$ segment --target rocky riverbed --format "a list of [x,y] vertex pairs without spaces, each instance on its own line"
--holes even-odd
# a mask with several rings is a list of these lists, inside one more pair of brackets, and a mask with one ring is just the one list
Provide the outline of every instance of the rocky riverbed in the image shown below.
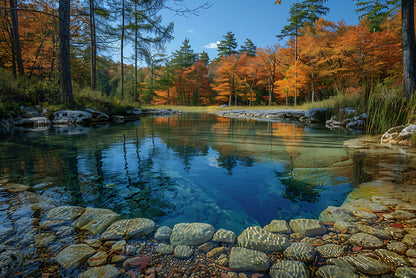
[[[222,277],[416,277],[416,199],[415,184],[416,150],[382,145],[373,138],[363,138],[345,142],[354,160],[362,159],[362,168],[357,169],[359,175],[365,176],[368,181],[360,184],[349,194],[342,207],[329,207],[321,213],[319,219],[295,219],[288,221],[276,219],[264,227],[248,227],[240,234],[204,223],[179,223],[172,227],[164,226],[159,227],[149,218],[121,219],[120,215],[108,209],[59,206],[59,201],[35,194],[25,185],[11,184],[6,180],[0,180],[0,197],[8,202],[2,202],[3,209],[9,209],[7,219],[3,219],[0,231],[0,277]],[[378,160],[373,167],[367,167],[365,159]],[[382,158],[388,156],[390,163]]]

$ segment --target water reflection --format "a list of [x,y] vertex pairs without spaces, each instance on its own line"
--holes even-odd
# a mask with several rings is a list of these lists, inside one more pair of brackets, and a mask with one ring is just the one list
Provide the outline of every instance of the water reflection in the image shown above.
[[325,129],[311,129],[295,123],[218,118],[214,115],[194,113],[162,118],[147,118],[124,125],[113,125],[106,128],[92,128],[85,132],[58,129],[27,136],[21,134],[1,139],[0,150],[0,174],[2,178],[30,185],[33,191],[45,197],[51,198],[62,204],[66,204],[109,208],[128,217],[150,217],[162,224],[171,225],[181,222],[199,221],[211,223],[218,227],[228,228],[238,232],[249,225],[266,224],[273,218],[287,219],[295,217],[313,217],[328,205],[339,205],[351,188],[351,164],[339,167],[335,164],[348,159],[342,144],[349,136],[332,132]]

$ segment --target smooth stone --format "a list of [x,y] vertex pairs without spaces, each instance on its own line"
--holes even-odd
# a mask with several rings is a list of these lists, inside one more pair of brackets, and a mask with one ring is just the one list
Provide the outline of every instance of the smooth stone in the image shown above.
[[215,243],[211,242],[207,242],[203,244],[199,246],[198,245],[198,250],[202,252],[206,253],[213,249],[217,246]]
[[352,211],[355,216],[359,218],[373,220],[380,218],[374,213],[370,212],[359,209],[353,209]]
[[390,269],[387,265],[380,261],[372,258],[361,255],[356,255],[358,256],[348,256],[346,257],[349,263],[355,267],[357,269],[362,272],[366,274],[375,275],[379,275],[384,274],[390,271]]
[[43,230],[44,230],[56,227],[61,225],[67,221],[65,220],[59,220],[53,219],[55,220],[49,220],[41,221],[39,224],[39,228]]
[[157,250],[155,251],[164,255],[169,255],[174,253],[174,247],[170,245],[163,243],[161,243],[157,245],[155,250]]
[[125,249],[126,245],[126,241],[125,240],[121,240],[116,242],[112,245],[111,249],[115,250],[116,251],[121,251]]
[[151,233],[155,230],[155,223],[153,220],[145,218],[136,218],[134,219],[128,219],[117,221],[110,225],[102,235],[102,240],[119,240],[123,238],[130,238],[138,236],[142,236],[147,235]]
[[411,248],[407,250],[406,255],[406,256],[414,258],[416,258],[416,249]]
[[416,214],[408,211],[402,210],[397,210],[391,213],[387,214],[386,215],[385,213],[384,218],[388,220],[392,219],[403,220],[407,220],[411,219],[416,218]]
[[87,260],[88,264],[90,267],[94,267],[103,265],[107,263],[107,253],[104,251],[99,251]]
[[408,249],[407,245],[401,242],[397,241],[390,241],[387,245],[387,249],[394,252],[402,255],[406,253],[407,247]]
[[228,257],[226,254],[222,254],[217,258],[216,263],[221,266],[227,266],[229,262]]
[[334,223],[338,221],[342,221],[347,222],[357,221],[357,220],[353,213],[350,211],[344,208],[340,207],[328,206],[329,207],[320,213],[319,219],[320,221],[330,223]]
[[340,257],[344,252],[346,247],[335,244],[326,244],[321,246],[316,247],[317,252],[324,258],[335,258]]
[[396,269],[395,276],[397,278],[416,278],[416,268],[414,267],[400,267]]
[[97,248],[101,246],[101,241],[97,239],[87,239],[83,241],[85,242],[83,243],[85,243],[92,247]]
[[75,244],[67,247],[58,253],[55,258],[56,262],[60,264],[63,268],[68,269],[79,266],[83,263],[91,256],[96,252],[95,249],[92,248],[85,244]]
[[217,242],[229,244],[234,244],[236,239],[236,234],[232,231],[227,230],[223,229],[219,229],[213,236],[212,241]]
[[408,262],[414,267],[416,267],[416,258],[409,258],[411,257],[407,258]]
[[124,255],[114,254],[111,256],[111,260],[110,263],[115,264],[120,263],[126,261],[126,260],[128,257]]
[[180,259],[185,259],[191,257],[194,251],[192,248],[186,245],[177,245],[174,250],[174,256]]
[[159,241],[169,241],[172,233],[172,229],[170,227],[166,226],[162,226],[158,228],[155,233],[154,238]]
[[76,228],[81,228],[81,227],[86,225],[92,221],[106,214],[115,214],[114,212],[108,209],[95,208],[87,207],[84,211],[81,216],[74,221],[71,226],[75,227]]
[[353,272],[355,272],[357,271],[349,262],[347,258],[348,257],[340,257],[338,258],[331,258],[326,261],[328,265],[335,265],[340,267],[345,268]]
[[377,249],[376,251],[375,249],[375,254],[386,264],[394,268],[404,266],[408,266],[408,264],[404,258],[400,255],[391,251],[384,249]]
[[111,265],[106,265],[104,266],[94,267],[87,270],[80,275],[79,274],[79,278],[115,278],[120,276],[121,272],[115,266]]
[[398,204],[395,209],[398,210],[402,210],[412,212],[416,212],[416,205],[411,203],[404,203],[402,202]]
[[269,232],[273,233],[277,233],[290,234],[292,231],[289,226],[286,220],[272,220],[268,225],[264,226],[264,228],[263,229]]
[[289,239],[284,236],[274,234],[267,231],[258,226],[253,226],[255,227],[250,227],[246,229],[242,232],[238,238],[238,246],[240,247],[252,249],[265,252],[284,251],[290,244]]
[[34,238],[36,247],[46,247],[50,244],[56,239],[56,235],[55,235],[51,233],[42,233],[35,235],[35,237]]
[[359,276],[354,273],[354,272],[347,268],[342,267],[334,265],[324,265],[319,268],[316,274],[318,278],[354,278]]
[[303,262],[298,261],[282,260],[273,265],[270,270],[270,274],[271,278],[309,278],[309,273],[306,266]]
[[316,248],[311,245],[312,244],[301,242],[294,242],[288,247],[284,250],[284,255],[286,259],[291,260],[301,261],[306,263],[314,260],[316,256]]
[[131,245],[126,245],[125,250],[126,255],[132,256],[136,255],[137,251],[137,248],[135,246]]
[[84,226],[81,227],[82,230],[86,230],[94,234],[99,234],[101,233],[108,227],[113,223],[121,219],[121,216],[117,214],[113,213],[111,214],[105,214],[98,218],[93,220]]
[[214,234],[215,230],[213,226],[209,224],[203,223],[179,223],[174,226],[170,239],[171,246],[184,245],[192,246],[201,244],[211,240]]
[[224,253],[228,250],[226,247],[217,247],[219,248],[215,248],[210,251],[206,254],[208,258],[218,257],[220,255]]
[[266,271],[269,269],[270,263],[269,257],[264,253],[260,251],[248,249],[240,247],[232,247],[229,262],[229,267],[236,270],[241,271],[251,271],[255,272],[260,271]]
[[327,232],[327,231],[326,227],[321,224],[318,219],[293,219],[295,220],[290,220],[289,225],[291,228],[295,233],[299,233],[305,236],[310,236],[321,235]]
[[63,238],[63,237],[67,237],[71,235],[75,234],[76,231],[75,228],[68,226],[60,226],[56,231],[56,236]]
[[391,239],[392,237],[390,233],[387,230],[375,227],[373,227],[361,224],[357,224],[355,225],[361,232],[366,233],[375,236],[379,238],[386,239]]
[[403,237],[402,242],[404,243],[411,247],[416,245],[416,235],[411,234],[407,234]]
[[389,209],[389,207],[366,199],[356,199],[342,205],[342,207],[343,207],[350,210],[360,208],[365,209],[369,211],[388,211]]
[[374,249],[375,248],[379,248],[383,246],[384,244],[384,242],[378,238],[374,236],[364,233],[359,233],[352,235],[349,240],[352,244],[357,245],[364,248],[370,248]]
[[65,220],[65,221],[69,220],[73,220],[81,215],[81,214],[84,210],[84,208],[76,206],[60,206],[62,207],[57,207],[52,209],[48,212],[47,217],[48,219],[61,220]]
[[351,222],[341,221],[336,221],[334,224],[334,228],[340,231],[345,231],[345,230],[350,233],[353,228],[354,227],[352,223]]

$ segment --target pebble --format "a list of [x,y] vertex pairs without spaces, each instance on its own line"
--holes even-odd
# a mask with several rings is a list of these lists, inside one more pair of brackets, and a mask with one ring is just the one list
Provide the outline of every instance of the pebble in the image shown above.
[[166,226],[162,226],[158,228],[155,233],[154,238],[159,241],[169,241],[172,233],[172,229],[170,227]]
[[194,250],[190,247],[186,245],[177,245],[174,250],[174,256],[180,259],[186,259],[190,257],[191,257],[194,252]]
[[416,249],[411,248],[406,251],[406,256],[414,258],[416,258]]
[[399,241],[390,241],[387,245],[387,249],[391,251],[395,252],[402,255],[406,253],[407,247],[408,249],[407,245]]
[[236,240],[236,234],[232,231],[227,230],[223,229],[219,229],[213,236],[212,241],[217,242],[229,244],[234,244]]
[[277,233],[290,234],[292,231],[289,226],[286,220],[272,220],[268,225],[264,226],[264,228],[263,229],[272,233]]
[[225,247],[217,247],[219,248],[215,248],[210,251],[206,254],[208,258],[212,258],[217,257],[222,254],[226,252],[228,249]]
[[344,252],[345,248],[346,247],[335,244],[327,244],[320,246],[316,247],[317,252],[324,258],[333,258],[340,257]]
[[294,220],[290,220],[289,225],[292,230],[296,233],[300,233],[304,236],[310,236],[321,235],[327,232],[327,231],[326,227],[321,224],[319,220],[315,219],[292,219]]
[[395,275],[395,277],[398,278],[415,278],[416,276],[416,268],[414,267],[400,267],[396,270]]
[[106,264],[107,260],[107,253],[104,251],[99,251],[87,260],[89,266],[93,267],[100,266]]

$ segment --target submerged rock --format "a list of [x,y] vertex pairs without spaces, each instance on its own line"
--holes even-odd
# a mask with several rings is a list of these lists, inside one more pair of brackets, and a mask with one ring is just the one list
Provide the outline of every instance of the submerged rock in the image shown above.
[[159,243],[161,244],[158,244],[156,248],[156,252],[160,253],[164,255],[169,255],[174,253],[174,247],[170,245],[163,243]]
[[358,233],[353,235],[352,235],[349,240],[351,243],[359,246],[365,248],[371,248],[369,249],[379,248],[383,246],[384,244],[384,242],[380,239],[374,236],[364,233]]
[[175,225],[172,231],[170,238],[170,242],[172,246],[181,245],[190,245],[188,246],[198,245],[204,243],[208,241],[213,237],[215,230],[213,226],[209,224],[203,223],[180,223]]
[[289,247],[285,249],[284,254],[285,257],[290,260],[294,260],[301,261],[307,263],[307,262],[311,262],[315,259],[316,255],[316,249],[311,244],[302,242],[293,242]]
[[232,231],[227,230],[223,229],[219,229],[213,236],[212,241],[217,242],[230,244],[234,244],[236,239],[236,234]]
[[230,268],[235,269],[239,271],[268,271],[270,263],[269,257],[265,253],[258,251],[244,248],[240,247],[232,247],[230,256],[229,263]]
[[323,222],[334,223],[338,221],[343,221],[347,222],[356,221],[358,220],[351,211],[341,207],[328,206],[324,211],[322,211],[319,217],[319,220]]
[[286,260],[282,260],[273,265],[270,270],[270,276],[273,278],[309,278],[309,273],[306,266],[303,262],[297,261]]
[[269,225],[264,226],[264,228],[263,229],[269,232],[273,233],[277,233],[290,234],[292,231],[289,226],[286,220],[272,220]]
[[155,233],[154,238],[159,241],[167,241],[169,240],[172,233],[172,229],[170,227],[166,226],[162,226],[158,228]]
[[327,232],[327,231],[326,227],[321,224],[318,219],[293,219],[295,220],[290,220],[289,225],[291,228],[295,233],[299,233],[305,236],[310,236],[321,235]]
[[118,221],[111,224],[101,236],[103,240],[119,240],[123,238],[132,238],[138,236],[142,236],[147,235],[151,233],[155,230],[155,224],[153,220],[145,218],[136,218],[134,219],[127,219]]
[[343,254],[345,250],[345,246],[341,246],[336,244],[327,244],[320,246],[316,247],[317,252],[324,258],[335,258],[339,257]]
[[120,276],[121,272],[115,266],[111,265],[107,265],[103,266],[95,267],[89,269],[81,274],[78,278],[115,278]]
[[375,252],[375,253],[384,263],[393,268],[405,266],[408,266],[408,264],[404,258],[400,255],[391,251],[384,249],[377,249]]
[[91,256],[96,252],[95,249],[92,248],[85,244],[75,244],[67,247],[58,253],[55,258],[56,262],[60,264],[63,268],[68,269],[79,266],[83,263]]
[[174,250],[174,256],[180,259],[185,259],[191,257],[194,251],[193,250],[193,249],[186,245],[177,245]]
[[283,251],[288,247],[290,243],[287,237],[274,234],[267,231],[258,226],[253,226],[255,227],[250,227],[244,230],[238,238],[238,245],[241,247],[257,250],[265,252]]
[[84,209],[83,207],[75,206],[60,206],[62,207],[57,207],[50,210],[47,216],[48,219],[61,220],[65,220],[65,221],[69,220],[73,220],[80,216]]
[[360,271],[366,274],[375,275],[379,275],[384,274],[390,271],[390,268],[385,264],[375,259],[361,255],[356,255],[358,256],[347,256],[346,258],[350,264]]
[[358,277],[356,278],[360,277],[357,275],[352,271],[350,269],[339,266],[333,265],[324,265],[319,268],[316,274],[318,278],[353,278]]
[[0,245],[0,277],[14,277],[13,275],[18,272],[22,264],[23,257],[22,253],[18,250],[16,248],[4,245]]

